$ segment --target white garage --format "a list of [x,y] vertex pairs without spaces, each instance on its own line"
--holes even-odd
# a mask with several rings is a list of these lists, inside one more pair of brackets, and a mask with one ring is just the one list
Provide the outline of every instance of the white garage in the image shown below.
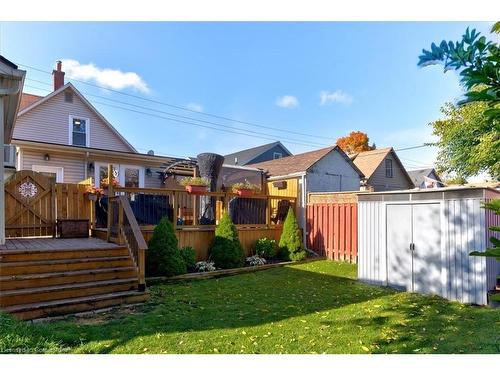
[[499,217],[480,207],[481,202],[494,198],[500,198],[500,191],[487,188],[463,188],[444,188],[428,190],[414,190],[358,194],[358,277],[361,281],[419,293],[439,295],[451,300],[456,300],[464,303],[487,304],[488,290],[494,289],[497,276],[500,272],[500,263],[493,258],[472,257],[468,254],[474,250],[484,250],[489,244],[488,238],[494,233],[487,229],[492,225],[499,225]]

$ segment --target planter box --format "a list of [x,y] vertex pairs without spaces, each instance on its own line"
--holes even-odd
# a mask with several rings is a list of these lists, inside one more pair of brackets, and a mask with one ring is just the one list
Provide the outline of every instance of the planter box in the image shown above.
[[97,194],[87,193],[86,196],[87,194],[87,199],[90,201],[94,201],[94,203],[97,199]]
[[193,194],[202,194],[207,192],[207,186],[199,185],[187,185],[185,188],[188,193]]
[[89,237],[89,220],[85,219],[58,219],[57,222],[57,233],[60,238],[85,238]]
[[255,192],[253,189],[236,189],[236,192],[239,196],[244,197],[252,196]]

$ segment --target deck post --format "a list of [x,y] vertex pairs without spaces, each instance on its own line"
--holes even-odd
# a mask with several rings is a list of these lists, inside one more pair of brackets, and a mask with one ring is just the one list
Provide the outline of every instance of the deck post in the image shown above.
[[112,164],[108,164],[108,203],[107,224],[107,241],[110,242],[111,234],[111,230],[113,214],[113,208],[111,199],[114,195],[113,188],[113,182],[114,178],[113,171],[113,166]]
[[173,214],[172,223],[174,231],[177,229],[177,225],[178,209],[177,204],[178,206],[178,193],[176,190],[173,194],[172,204],[173,208]]

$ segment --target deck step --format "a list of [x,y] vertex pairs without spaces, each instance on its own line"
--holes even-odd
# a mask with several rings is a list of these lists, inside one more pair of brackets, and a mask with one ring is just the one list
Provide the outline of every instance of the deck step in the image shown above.
[[21,304],[26,304],[47,301],[52,301],[70,298],[110,293],[124,291],[133,290],[138,288],[138,282],[137,278],[130,278],[128,279],[121,279],[98,281],[61,285],[57,285],[41,287],[2,291],[0,298],[0,306],[4,307]]
[[124,267],[133,266],[133,262],[130,256],[117,256],[113,257],[80,258],[70,259],[46,260],[40,260],[17,262],[12,262],[2,263],[0,269],[0,276],[5,276],[25,274],[46,273],[53,272],[79,270],[96,268]]
[[17,289],[38,287],[54,285],[60,285],[103,280],[120,279],[137,277],[137,271],[135,267],[114,267],[110,268],[88,269],[81,270],[31,274],[25,274],[5,276],[0,276],[0,282],[2,291]]
[[125,247],[118,246],[114,247],[106,248],[70,249],[50,249],[12,250],[0,250],[0,262],[5,263],[12,262],[43,260],[57,260],[79,258],[93,258],[102,257],[125,256],[129,255],[129,250]]
[[16,305],[3,308],[4,311],[11,313],[20,319],[26,320],[70,314],[94,310],[124,304],[128,304],[144,302],[149,298],[149,293],[145,292],[129,291],[108,293],[90,296],[64,299],[58,300]]

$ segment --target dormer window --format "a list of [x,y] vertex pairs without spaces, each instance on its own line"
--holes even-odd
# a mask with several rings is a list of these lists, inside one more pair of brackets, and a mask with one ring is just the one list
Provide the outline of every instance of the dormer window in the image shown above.
[[88,118],[83,118],[74,116],[70,116],[69,142],[70,145],[77,146],[89,147],[90,140],[89,133],[89,127],[90,123]]
[[282,157],[282,153],[280,152],[274,152],[273,155],[273,159],[281,159]]

